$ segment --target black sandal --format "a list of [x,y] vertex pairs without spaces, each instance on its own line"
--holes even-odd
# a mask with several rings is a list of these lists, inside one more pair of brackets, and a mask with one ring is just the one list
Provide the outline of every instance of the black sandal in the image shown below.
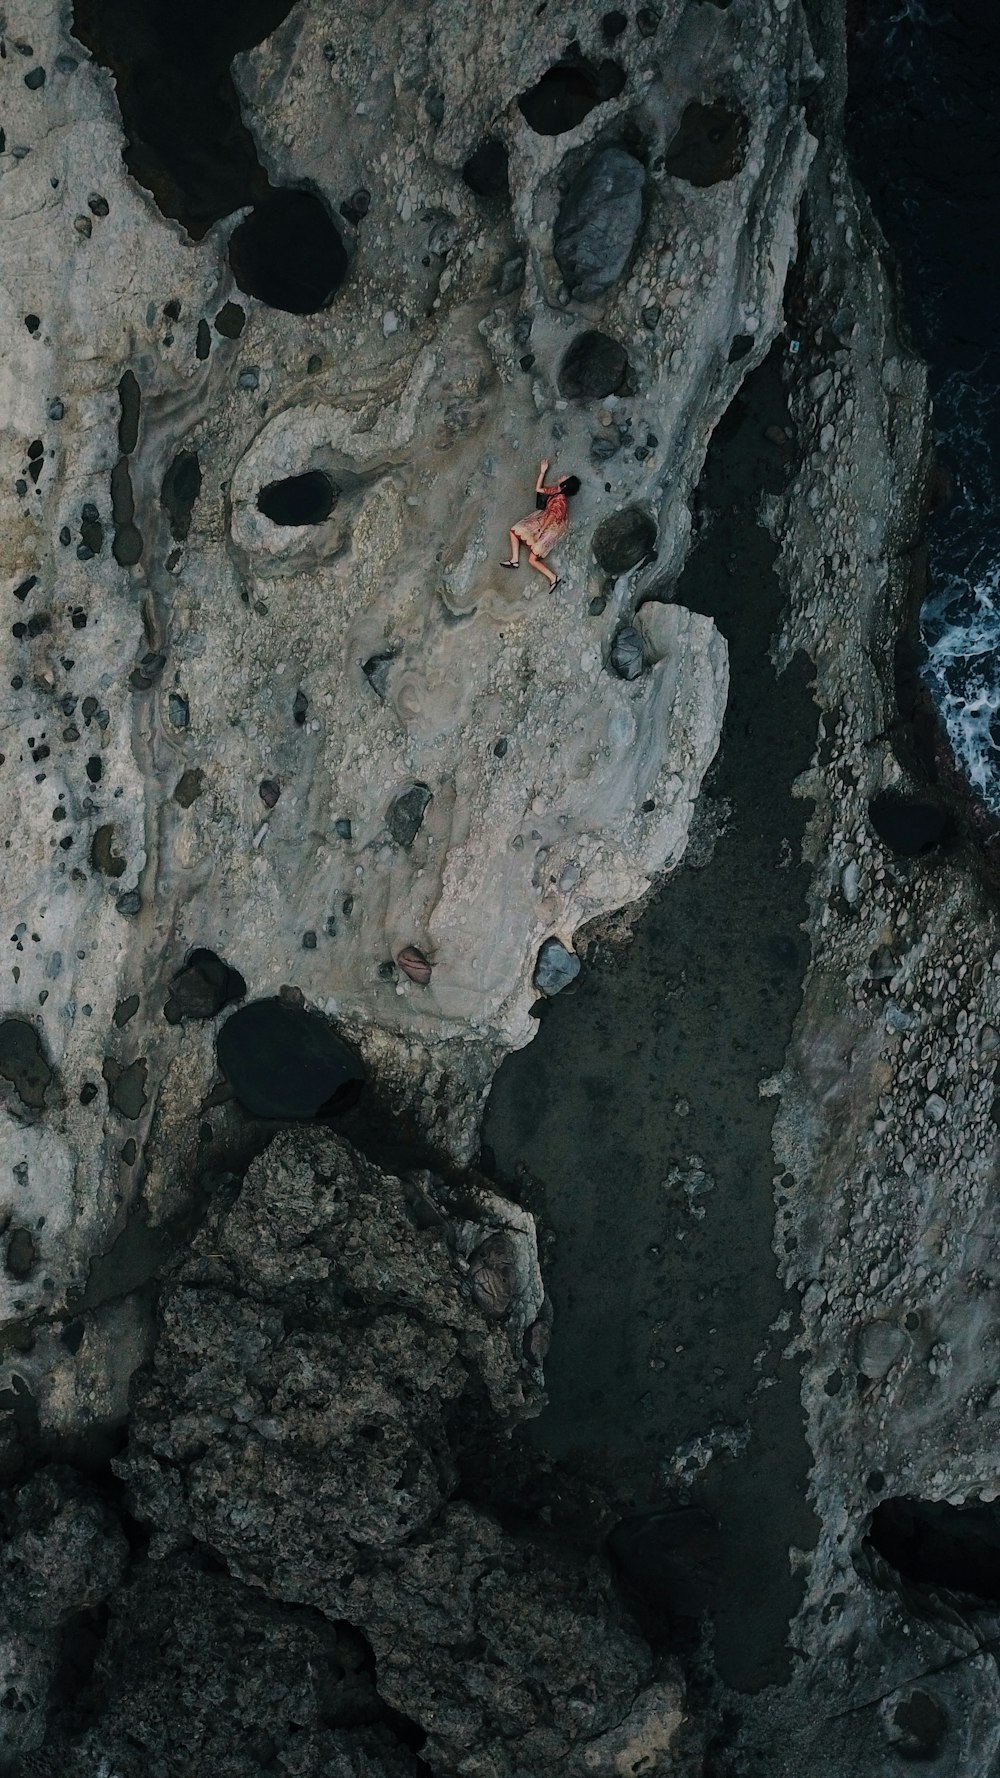
[[562,584],[563,577],[557,577],[551,584],[549,588],[550,595],[555,591],[558,586]]
[[509,559],[501,561],[499,565],[512,569],[516,569],[519,567],[519,563]]

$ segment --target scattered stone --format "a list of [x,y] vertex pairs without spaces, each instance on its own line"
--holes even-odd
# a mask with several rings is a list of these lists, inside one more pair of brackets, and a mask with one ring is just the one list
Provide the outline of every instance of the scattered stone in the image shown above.
[[627,625],[620,628],[616,633],[611,646],[610,661],[615,673],[621,678],[627,681],[633,681],[641,675],[645,664],[645,653],[643,637],[633,625]]
[[91,863],[96,871],[100,871],[102,877],[125,877],[125,859],[121,859],[114,849],[114,821],[103,821],[91,840]]
[[593,538],[593,553],[598,565],[608,573],[618,575],[636,566],[654,554],[657,533],[655,521],[645,509],[637,506],[630,506],[611,514],[599,524]]
[[516,1285],[516,1253],[510,1236],[499,1230],[488,1237],[471,1254],[469,1260],[469,1288],[474,1302],[490,1319],[500,1319],[508,1313]]
[[184,771],[173,792],[173,797],[180,807],[187,809],[202,795],[205,787],[205,774],[201,768],[190,768]]
[[126,916],[133,916],[138,914],[141,908],[141,896],[138,889],[134,888],[119,895],[116,901],[116,907],[118,912]]
[[334,825],[334,830],[338,837],[342,838],[346,841],[350,841],[352,837],[352,824],[349,818],[343,817],[336,819]]
[[608,289],[623,274],[634,248],[642,220],[642,195],[646,172],[640,162],[622,149],[611,147],[601,150],[587,163],[572,184],[561,205],[554,230],[553,249],[559,269],[577,301],[588,300]]
[[116,1027],[123,1028],[138,1010],[140,1003],[139,994],[132,994],[117,1003],[113,1016],[113,1021]]
[[263,779],[259,786],[259,795],[261,800],[268,809],[274,809],[281,795],[281,788],[277,781],[270,779]]
[[228,300],[216,315],[214,325],[216,330],[222,337],[233,340],[239,338],[246,324],[246,311],[238,304]]
[[874,1381],[881,1380],[909,1348],[909,1341],[904,1330],[896,1322],[874,1321],[862,1328],[857,1341],[857,1358],[858,1368],[862,1375]]
[[315,950],[317,947],[317,934],[315,930],[309,929],[304,932],[302,936],[302,948],[308,950]]
[[171,725],[177,728],[186,728],[189,723],[189,702],[186,696],[172,691],[168,696],[168,714]]
[[32,1236],[28,1230],[20,1227],[14,1227],[9,1233],[5,1254],[5,1267],[8,1274],[22,1282],[29,1277],[37,1261],[37,1250]]
[[105,1057],[102,1066],[102,1074],[108,1088],[109,1105],[127,1119],[134,1120],[140,1116],[147,1102],[146,1088],[147,1074],[146,1058],[137,1058],[125,1067],[111,1057]]
[[432,793],[426,784],[416,783],[396,798],[390,806],[386,819],[387,828],[394,842],[407,851],[411,847],[423,822],[427,808],[432,800]]
[[570,951],[554,936],[542,943],[537,957],[533,980],[536,988],[546,996],[551,997],[560,992],[580,974],[581,960],[575,951]]

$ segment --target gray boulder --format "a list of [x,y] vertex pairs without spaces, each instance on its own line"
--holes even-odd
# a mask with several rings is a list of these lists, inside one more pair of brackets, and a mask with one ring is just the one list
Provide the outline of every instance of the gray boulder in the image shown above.
[[560,208],[554,231],[554,254],[560,270],[575,299],[586,300],[600,295],[620,278],[633,252],[642,219],[642,193],[646,174],[640,162],[621,148],[606,148],[589,160],[574,180]]

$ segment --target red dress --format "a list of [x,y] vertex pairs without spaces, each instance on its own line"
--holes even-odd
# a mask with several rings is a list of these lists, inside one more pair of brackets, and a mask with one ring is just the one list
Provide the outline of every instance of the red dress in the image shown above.
[[565,534],[568,528],[568,500],[561,492],[554,492],[548,496],[545,507],[530,514],[512,527],[514,534],[529,547],[538,558],[543,558]]

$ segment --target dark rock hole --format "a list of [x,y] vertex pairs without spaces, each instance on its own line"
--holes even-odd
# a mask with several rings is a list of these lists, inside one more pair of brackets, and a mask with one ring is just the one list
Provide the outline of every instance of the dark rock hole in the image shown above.
[[315,470],[270,483],[260,490],[257,502],[258,509],[276,525],[295,527],[320,524],[330,516],[340,492],[330,478],[322,471]]
[[606,60],[596,67],[581,58],[561,61],[552,66],[535,85],[518,98],[518,107],[530,128],[540,135],[556,136],[574,128],[596,107],[619,94],[625,83],[625,72],[617,62]]
[[277,997],[250,1003],[231,1016],[220,1029],[217,1038],[217,1060],[237,1099],[252,1116],[269,1119],[304,1120],[337,1115],[357,1101],[366,1076],[362,1062],[352,1048],[342,1040],[324,1017],[303,1007],[290,1006]]
[[328,307],[346,275],[348,258],[342,237],[324,203],[311,192],[287,189],[271,191],[236,229],[230,239],[229,259],[239,289],[274,308],[296,314],[310,314]]
[[908,1582],[961,1592],[989,1604],[1000,1604],[1000,1507],[997,1503],[954,1506],[944,1502],[922,1501],[904,1496],[881,1501],[872,1514],[868,1532],[868,1544]]
[[476,195],[486,199],[505,199],[509,197],[508,169],[509,165],[509,155],[505,143],[496,136],[485,138],[463,164],[462,175],[464,182]]
[[173,460],[165,473],[161,489],[161,503],[167,512],[172,536],[177,541],[184,541],[189,533],[195,504],[200,496],[202,481],[199,459],[194,451],[182,451]]
[[868,806],[869,819],[878,838],[893,852],[903,856],[916,856],[930,850],[947,839],[954,825],[948,812],[935,803],[917,798],[909,798],[890,792],[881,792],[871,799]]
[[253,137],[244,123],[230,67],[234,55],[262,42],[289,15],[293,0],[222,0],[210,6],[191,0],[73,0],[73,32],[113,74],[125,135],[124,159],[132,176],[151,193],[162,213],[180,222],[194,240],[200,240],[216,222],[251,204],[253,214],[237,227],[230,245],[230,261],[240,289],[273,307],[299,314],[315,312],[330,302],[346,271],[347,258],[342,239],[326,207],[310,193],[273,187],[260,163]]
[[669,146],[665,159],[665,171],[701,189],[732,178],[744,164],[747,121],[743,114],[720,99],[707,104],[693,102],[686,107],[676,133]]

